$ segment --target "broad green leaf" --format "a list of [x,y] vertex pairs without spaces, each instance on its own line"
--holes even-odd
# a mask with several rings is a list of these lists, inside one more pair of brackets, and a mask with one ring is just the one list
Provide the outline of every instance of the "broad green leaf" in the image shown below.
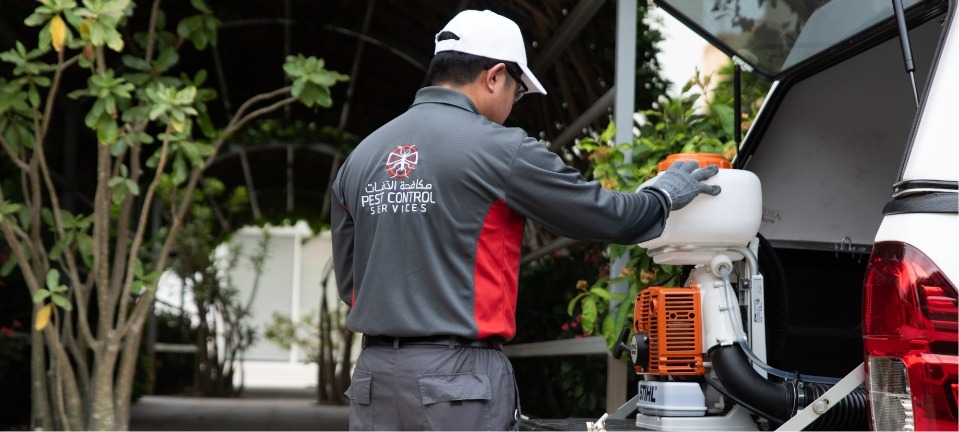
[[19,211],[22,206],[21,204],[17,203],[8,202],[4,202],[0,207],[0,214],[13,214]]
[[88,95],[88,90],[86,89],[79,89],[71,92],[67,94],[68,97],[72,99],[77,99],[84,96]]
[[153,63],[154,67],[158,73],[163,73],[178,63],[179,55],[173,46],[162,49],[156,59]]
[[104,145],[111,145],[116,141],[118,134],[118,127],[116,121],[111,120],[101,122],[97,129],[97,137],[100,143]]
[[206,81],[207,77],[207,71],[204,69],[199,69],[191,81],[194,87],[198,87],[202,85]]
[[568,303],[567,310],[567,314],[572,317],[573,315],[576,304],[584,297],[588,295],[588,294],[584,292],[578,294]]
[[[123,111],[121,118],[122,122],[133,123],[140,122],[148,119],[149,111],[149,107],[139,105],[127,109]],[[136,141],[143,143],[147,143],[152,142],[152,137],[148,134],[141,132],[136,134]],[[144,140],[143,136],[149,137],[149,141]]]
[[184,105],[191,104],[194,100],[197,91],[196,87],[192,86],[188,86],[183,89],[177,92],[173,102],[178,105]]
[[148,117],[151,121],[155,120],[165,113],[168,108],[168,105],[158,103],[151,107],[149,112]]
[[129,192],[135,196],[139,195],[140,194],[140,190],[139,185],[134,181],[129,179],[125,181],[126,188]]
[[196,117],[196,121],[201,131],[205,137],[212,139],[217,135],[217,131],[210,118],[206,113],[202,113]]
[[43,87],[48,87],[51,85],[51,81],[49,77],[43,76],[36,76],[32,78],[32,82],[37,85]]
[[191,0],[191,5],[196,9],[202,12],[207,14],[211,14],[213,13],[211,9],[207,6],[203,0]]
[[92,129],[98,129],[98,126],[104,113],[104,104],[102,99],[96,100],[85,118],[85,122],[86,126]]
[[42,303],[46,298],[51,296],[51,292],[46,289],[41,288],[33,295],[32,299],[34,303]]
[[99,18],[107,18],[115,22],[122,18],[123,18],[131,4],[131,0],[102,0],[102,6],[98,11]]
[[68,234],[62,238],[50,249],[49,254],[50,259],[55,261],[59,261],[62,253],[65,248],[69,246],[69,245],[72,240],[72,236]]
[[734,109],[727,105],[719,104],[715,104],[711,107],[720,120],[723,131],[727,137],[732,137],[734,134],[734,126],[736,121]]
[[180,21],[177,27],[177,35],[184,39],[189,39],[196,32],[202,28],[202,17],[199,15],[195,15],[184,18]]
[[173,165],[173,170],[172,179],[174,183],[178,185],[185,181],[187,177],[188,169],[187,171],[186,163],[181,155],[178,153],[174,160]]
[[[37,12],[35,12],[29,16],[24,20],[24,24],[29,27],[33,27],[38,26],[47,22],[50,16],[49,9],[40,7]],[[44,11],[40,13],[40,9],[44,9]]]
[[[21,207],[17,213],[17,216],[20,223],[20,227],[25,230],[29,230],[32,223],[31,212],[28,207]],[[23,243],[25,253],[29,252],[28,243]]]
[[60,275],[58,269],[53,268],[48,271],[46,278],[46,285],[47,289],[52,290],[52,288],[59,285],[59,279]]
[[609,300],[611,296],[609,291],[599,286],[595,286],[590,289],[590,293],[604,300]]
[[[607,314],[604,318],[602,323],[601,332],[604,336],[606,340],[607,346],[610,348],[614,348],[616,344],[619,331],[618,333],[616,329],[615,321],[611,315]],[[624,306],[619,309],[626,309]]]
[[[60,210],[60,217],[63,223],[66,228],[72,228],[75,226],[76,218],[72,213],[66,210]],[[50,220],[53,220],[52,216]],[[53,215],[51,211],[51,216]]]
[[83,21],[87,25],[83,26],[88,29],[90,43],[95,47],[104,45],[110,29],[106,27],[103,23],[93,20],[95,21]]
[[317,87],[317,92],[315,98],[315,103],[321,107],[327,108],[332,106],[332,100],[329,88],[324,86],[319,86],[321,87]]
[[585,297],[582,302],[582,313],[583,317],[582,324],[584,330],[588,333],[592,333],[595,326],[598,313],[596,299],[592,297]]
[[35,85],[32,82],[28,88],[28,99],[33,107],[40,107],[40,96],[38,91]]
[[144,132],[139,132],[135,134],[136,141],[140,143],[146,144],[150,144],[154,142],[154,140],[152,136]]
[[77,233],[77,247],[80,253],[81,258],[86,266],[91,267],[93,262],[92,238],[89,234],[83,233]]
[[291,95],[299,98],[302,93],[304,88],[306,84],[306,80],[300,79],[296,79],[293,83],[291,87]]
[[68,299],[64,296],[58,295],[51,295],[51,299],[53,303],[65,310],[69,311],[72,310],[72,306]]
[[52,228],[56,226],[57,221],[53,217],[53,212],[49,208],[43,207],[45,208],[40,209],[40,217],[47,226]]
[[606,143],[612,141],[615,136],[616,132],[616,128],[614,123],[611,120],[607,127],[601,135],[600,134],[599,141],[602,143]]
[[118,205],[122,203],[126,196],[127,190],[123,187],[118,187],[113,190],[112,199],[113,203]]
[[11,255],[3,264],[0,268],[0,276],[5,277],[9,275],[18,265],[18,261],[15,257]]

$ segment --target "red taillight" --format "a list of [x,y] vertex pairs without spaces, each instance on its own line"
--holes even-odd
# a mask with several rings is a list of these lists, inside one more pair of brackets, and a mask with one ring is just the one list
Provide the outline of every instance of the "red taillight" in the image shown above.
[[868,385],[872,426],[878,430],[958,430],[956,388],[959,376],[959,295],[954,285],[931,260],[911,245],[897,242],[882,242],[875,245],[865,277],[863,296],[863,335],[867,369],[870,375]]

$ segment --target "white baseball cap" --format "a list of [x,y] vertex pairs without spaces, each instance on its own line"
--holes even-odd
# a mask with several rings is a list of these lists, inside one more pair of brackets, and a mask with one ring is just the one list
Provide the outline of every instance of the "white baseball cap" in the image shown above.
[[456,15],[441,31],[453,33],[457,38],[436,41],[434,54],[444,51],[456,51],[485,57],[496,60],[515,62],[522,70],[523,74],[522,78],[530,93],[546,93],[544,88],[528,68],[524,41],[518,25],[511,20],[488,10],[481,11],[473,10],[465,10]]

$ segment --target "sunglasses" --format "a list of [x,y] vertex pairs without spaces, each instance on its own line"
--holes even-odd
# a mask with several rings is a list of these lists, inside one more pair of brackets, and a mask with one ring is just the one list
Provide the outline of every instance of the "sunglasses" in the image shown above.
[[514,72],[508,64],[505,69],[508,74],[519,84],[514,95],[514,104],[520,100],[528,91],[528,88],[521,78],[522,72]]

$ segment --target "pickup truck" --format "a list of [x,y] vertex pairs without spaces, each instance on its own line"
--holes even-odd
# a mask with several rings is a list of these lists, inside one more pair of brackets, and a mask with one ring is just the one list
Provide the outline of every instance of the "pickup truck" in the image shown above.
[[[701,360],[689,362],[689,371],[651,370],[649,364],[666,358],[655,346],[667,333],[651,334],[639,321],[655,321],[637,306],[631,349],[641,381],[637,426],[650,429],[773,430],[806,412],[808,420],[785,428],[904,430],[956,430],[959,393],[959,312],[956,282],[959,276],[959,15],[957,0],[657,0],[657,4],[732,58],[741,69],[773,83],[752,127],[743,139],[732,167],[753,173],[761,182],[761,209],[756,240],[750,244],[759,273],[752,282],[734,270],[729,292],[740,292],[738,318],[749,333],[750,346],[718,341],[707,326],[727,324],[723,314],[715,323],[703,318]],[[758,300],[746,298],[749,285],[762,283]],[[841,382],[847,387],[831,399],[822,396]],[[646,305],[652,312],[664,302],[646,295]],[[699,282],[723,284],[704,270]],[[705,309],[709,289],[701,288]]]

